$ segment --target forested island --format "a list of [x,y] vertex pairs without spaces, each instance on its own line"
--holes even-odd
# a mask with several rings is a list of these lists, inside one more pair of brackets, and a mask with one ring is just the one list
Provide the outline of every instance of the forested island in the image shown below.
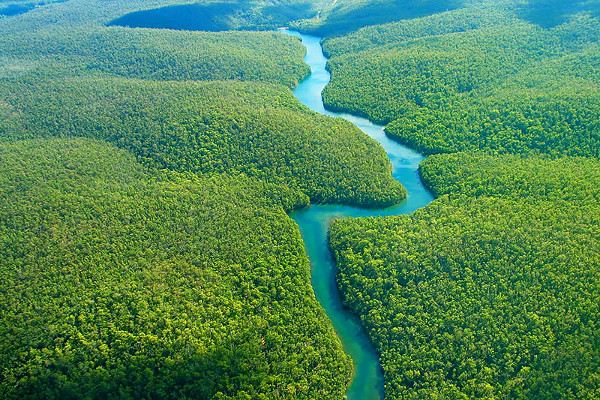
[[[362,207],[378,217],[336,219],[331,226],[328,244],[338,268],[336,282],[344,306],[357,316],[383,372],[383,399],[597,399],[600,391],[600,0],[216,0],[79,0],[55,1],[5,0],[0,7],[0,399],[345,399],[357,363],[348,355],[311,286],[310,253],[290,213],[314,205]],[[311,73],[302,41],[277,31],[282,26],[320,37],[331,78],[321,96],[327,110],[358,115],[385,126],[385,135],[428,156],[417,172],[435,200],[407,216],[397,206],[417,195],[391,175],[403,160],[390,161],[383,147],[350,122],[311,111],[291,91]]]

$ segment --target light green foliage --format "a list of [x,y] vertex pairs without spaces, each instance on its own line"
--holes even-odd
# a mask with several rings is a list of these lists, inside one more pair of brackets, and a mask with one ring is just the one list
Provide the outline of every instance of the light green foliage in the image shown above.
[[[308,262],[297,226],[286,214],[312,201],[339,202],[374,206],[393,203],[405,197],[404,189],[390,177],[390,165],[382,149],[347,122],[319,116],[300,105],[289,90],[310,71],[302,59],[305,50],[298,39],[273,32],[190,32],[104,26],[112,20],[133,11],[185,3],[178,0],[72,0],[46,5],[13,17],[0,18],[0,310],[0,399],[340,399],[351,379],[352,365],[310,288]],[[297,1],[253,2],[265,16]],[[247,23],[260,23],[262,16],[250,13]]]
[[[105,26],[115,19],[129,12],[170,5],[191,3],[186,0],[118,0],[107,2],[99,0],[70,0],[65,3],[48,4],[18,16],[0,19],[0,76],[17,73],[23,69],[36,71],[43,75],[74,76],[88,76],[92,74],[108,74],[135,78],[169,80],[217,80],[230,79],[279,83],[292,87],[311,71],[302,60],[305,49],[296,38],[269,32],[190,32],[162,29],[134,29]],[[258,0],[252,3],[250,10],[300,6],[305,3],[292,0],[270,2]],[[7,71],[2,64],[7,64],[12,67]],[[216,2],[225,6],[229,2]]]
[[584,12],[573,14],[563,24],[547,29],[520,19],[519,8],[501,3],[496,6],[486,5],[453,11],[429,17],[362,29],[346,37],[326,40],[325,47],[333,57],[329,63],[333,80],[324,92],[324,99],[328,107],[362,114],[382,123],[390,123],[386,131],[393,137],[425,153],[481,149],[489,149],[496,152],[560,154],[598,156],[600,151],[599,122],[600,76],[598,68],[600,24],[596,13]]
[[405,191],[391,176],[390,164],[383,150],[348,122],[318,115],[301,106],[287,88],[253,83],[222,82],[196,83],[157,82],[99,78],[38,81],[6,81],[0,90],[4,102],[12,106],[11,114],[20,115],[17,119],[7,119],[0,127],[3,137],[15,139],[42,136],[82,136],[104,139],[130,151],[154,168],[202,173],[215,172],[243,172],[249,175],[301,189],[316,202],[337,202],[372,206],[396,203],[405,197]]
[[4,399],[92,398],[237,399],[340,399],[352,370],[310,288],[308,264],[298,229],[283,209],[305,204],[307,199],[299,193],[245,178],[219,175],[201,177],[168,173],[151,175],[127,153],[104,143],[81,139],[38,139],[3,145],[0,149],[0,314],[0,396]]
[[24,41],[18,33],[0,39],[0,49],[5,58],[20,59],[25,63],[33,61],[45,67],[39,74],[65,76],[87,76],[91,74],[109,74],[123,77],[162,80],[220,80],[229,79],[278,83],[293,87],[311,70],[302,61],[305,49],[297,39],[272,32],[225,32],[221,33],[166,31],[147,29],[130,29],[118,27],[77,29],[67,28],[42,31]]
[[[289,91],[308,71],[298,39],[271,32],[190,32],[105,26],[125,14],[180,17],[190,10],[226,10],[204,29],[268,28],[322,8],[325,2],[283,1],[244,2],[242,13],[230,1],[197,3],[186,0],[71,0],[37,7],[18,16],[0,17],[0,384],[1,399],[77,398],[340,399],[351,377],[351,366],[310,289],[308,264],[297,228],[285,213],[314,201],[379,206],[398,202],[406,193],[390,176],[389,163],[382,150],[346,122],[318,116],[298,104]],[[340,268],[338,281],[347,305],[360,315],[382,358],[388,399],[600,399],[600,165],[600,67],[598,0],[419,1],[339,0],[313,18],[294,25],[326,36],[354,32],[324,41],[333,81],[323,94],[329,108],[355,112],[386,124],[390,135],[426,153],[464,152],[432,156],[420,169],[425,182],[440,199],[411,216],[335,221],[330,241]]]
[[470,196],[514,197],[516,199],[529,199],[542,198],[548,200],[562,200],[574,203],[600,203],[600,162],[595,158],[567,157],[553,159],[530,156],[511,155],[493,156],[469,153],[455,153],[434,155],[427,158],[420,166],[420,173],[423,180],[437,197],[446,194],[460,193]]
[[347,36],[325,40],[333,80],[323,96],[329,107],[357,112],[387,123],[386,133],[426,153],[463,152],[430,156],[420,167],[421,177],[438,199],[410,216],[335,220],[329,241],[339,266],[338,282],[346,305],[360,316],[380,355],[385,377],[386,399],[588,399],[600,397],[600,167],[600,105],[598,3],[543,1],[484,4],[420,19],[365,28]]
[[[557,156],[562,154],[600,157],[600,99],[598,95],[600,86],[583,82],[578,82],[578,78],[569,78],[569,86],[537,89],[518,89],[510,88],[490,97],[477,99],[467,98],[445,109],[433,110],[425,108],[415,108],[408,110],[399,118],[391,122],[386,128],[386,132],[391,136],[426,153],[446,152],[481,149],[498,153],[537,153]],[[547,79],[549,75],[537,75],[531,70],[530,80],[535,81],[534,85]],[[586,62],[585,58],[579,58],[579,62]]]
[[114,20],[109,24],[134,27],[159,28],[205,31],[217,31],[247,29],[273,29],[287,25],[290,21],[314,16],[316,12],[312,1],[287,0],[271,2],[267,1],[254,1],[240,0],[236,1],[210,2],[174,5],[129,13]]
[[473,6],[447,12],[437,13],[426,17],[379,25],[369,26],[340,37],[326,38],[323,43],[324,52],[330,57],[334,57],[348,53],[353,53],[386,45],[419,38],[457,33],[513,22],[517,18],[505,7],[499,7],[497,3],[484,3],[477,6]]
[[435,194],[448,193],[412,216],[337,220],[331,228],[331,244],[340,270],[338,281],[347,305],[360,315],[381,356],[386,382],[386,399],[448,398],[589,399],[600,395],[600,350],[599,344],[600,288],[600,165],[596,159],[566,158],[555,160],[531,157],[454,154],[433,156],[422,165],[422,175]]
[[[105,25],[126,15],[147,15],[160,22],[177,17],[181,18],[179,22],[184,25],[190,22],[189,17],[193,16],[198,20],[192,28],[199,30],[210,30],[216,24],[220,30],[233,29],[272,29],[295,19],[311,17],[329,1],[327,0],[116,0],[109,2],[98,0],[46,0],[34,2],[26,0],[7,0],[6,4],[14,4],[22,6],[37,5],[39,7],[27,7],[32,10],[13,17],[3,18],[0,14],[0,29],[12,25],[11,29],[25,31],[47,26],[50,18],[55,24],[73,26]],[[169,28],[168,26],[154,26],[158,28]],[[184,26],[170,28],[186,29]]]

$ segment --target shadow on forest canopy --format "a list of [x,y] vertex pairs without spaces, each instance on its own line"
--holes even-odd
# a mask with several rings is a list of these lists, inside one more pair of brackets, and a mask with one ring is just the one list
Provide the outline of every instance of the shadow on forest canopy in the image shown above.
[[530,0],[530,2],[519,10],[519,16],[524,19],[545,28],[551,28],[559,25],[567,21],[571,15],[582,12],[589,12],[595,17],[600,17],[600,0]]
[[312,6],[309,2],[289,4],[283,4],[268,6],[259,6],[254,3],[243,1],[238,2],[217,2],[201,4],[197,3],[193,4],[169,6],[154,9],[132,12],[112,21],[107,25],[146,28],[154,28],[199,31],[219,31],[248,29],[252,30],[261,29],[268,29],[284,25],[292,20],[311,17],[316,13],[312,11]]

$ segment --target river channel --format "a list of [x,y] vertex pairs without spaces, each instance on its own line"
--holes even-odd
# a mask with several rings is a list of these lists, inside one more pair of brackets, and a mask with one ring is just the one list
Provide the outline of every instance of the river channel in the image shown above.
[[299,101],[314,111],[329,116],[343,118],[353,123],[366,134],[380,143],[387,152],[393,167],[393,177],[406,187],[409,196],[405,202],[385,209],[364,209],[355,207],[335,205],[312,205],[301,210],[294,212],[291,216],[299,225],[311,266],[311,280],[316,297],[330,319],[346,353],[352,358],[355,368],[354,378],[347,392],[347,400],[383,400],[383,377],[378,355],[362,327],[358,318],[344,308],[335,280],[337,269],[328,246],[328,234],[331,221],[336,218],[351,217],[383,216],[407,214],[430,203],[434,198],[423,185],[418,174],[418,167],[424,156],[394,141],[385,135],[383,126],[375,124],[366,119],[349,114],[329,111],[325,109],[322,99],[321,92],[330,80],[330,74],[326,69],[327,58],[323,54],[319,37],[311,36],[288,30],[281,30],[284,33],[300,37],[307,50],[305,61],[311,68],[311,74],[301,82],[293,92]]

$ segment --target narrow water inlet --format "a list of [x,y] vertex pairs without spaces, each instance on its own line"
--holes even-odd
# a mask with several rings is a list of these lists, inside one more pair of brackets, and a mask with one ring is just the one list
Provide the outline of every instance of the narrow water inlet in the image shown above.
[[290,215],[299,225],[311,266],[311,281],[316,297],[330,319],[334,328],[342,343],[344,351],[352,358],[355,368],[354,378],[347,392],[347,400],[383,400],[384,381],[378,355],[357,317],[344,308],[336,282],[337,268],[330,252],[328,242],[329,227],[333,219],[345,217],[360,217],[408,214],[430,203],[434,198],[423,185],[418,174],[418,167],[424,157],[418,153],[387,137],[384,132],[384,127],[373,123],[366,119],[349,114],[329,111],[325,109],[322,99],[321,92],[330,80],[330,75],[326,68],[327,59],[324,55],[320,43],[321,38],[283,29],[283,33],[301,37],[303,43],[308,50],[304,60],[311,68],[312,72],[293,92],[299,101],[315,112],[330,116],[343,118],[353,123],[366,134],[380,143],[386,151],[391,161],[393,169],[392,176],[406,187],[409,196],[405,202],[388,208],[376,210],[336,205],[311,205]]

